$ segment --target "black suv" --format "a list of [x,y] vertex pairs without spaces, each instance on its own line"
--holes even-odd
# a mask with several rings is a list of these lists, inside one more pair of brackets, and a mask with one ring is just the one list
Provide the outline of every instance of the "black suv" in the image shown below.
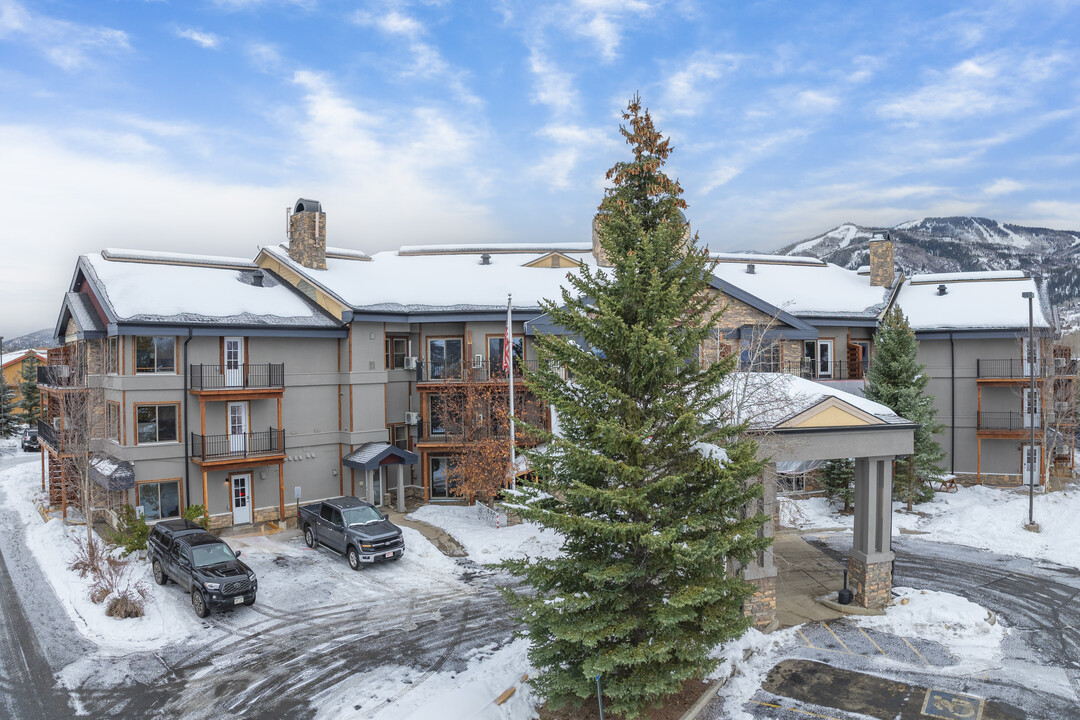
[[171,579],[189,592],[195,613],[201,618],[207,617],[212,609],[254,604],[257,590],[257,581],[254,573],[225,542],[189,520],[168,520],[156,523],[148,540],[148,553],[156,584],[165,585]]
[[28,429],[24,431],[21,442],[22,451],[32,451],[36,452],[40,451],[40,443],[37,429]]

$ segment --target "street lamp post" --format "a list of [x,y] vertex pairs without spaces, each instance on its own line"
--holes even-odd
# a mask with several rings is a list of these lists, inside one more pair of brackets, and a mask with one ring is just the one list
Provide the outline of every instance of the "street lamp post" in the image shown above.
[[1029,528],[1035,528],[1033,516],[1033,498],[1035,479],[1035,465],[1034,458],[1036,411],[1035,378],[1035,352],[1033,326],[1033,305],[1034,293],[1029,291],[1021,293],[1023,298],[1027,299],[1029,307],[1029,325],[1028,344],[1026,356],[1029,374],[1029,392],[1028,403],[1030,434],[1030,444],[1028,448],[1026,457],[1029,467]]

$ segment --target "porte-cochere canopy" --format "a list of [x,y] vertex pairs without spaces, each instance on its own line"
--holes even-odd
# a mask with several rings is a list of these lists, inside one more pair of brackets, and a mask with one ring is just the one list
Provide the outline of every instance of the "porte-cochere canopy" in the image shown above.
[[415,465],[418,461],[418,455],[385,442],[370,442],[361,445],[342,459],[343,465],[347,467],[359,470],[374,470],[383,465]]

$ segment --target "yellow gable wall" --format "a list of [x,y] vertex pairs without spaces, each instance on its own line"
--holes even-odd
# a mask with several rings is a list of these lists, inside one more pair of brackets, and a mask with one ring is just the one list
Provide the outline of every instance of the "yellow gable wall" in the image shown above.
[[[25,360],[13,363],[7,367],[3,368],[3,376],[7,384],[14,392],[11,402],[16,404],[21,398],[19,391],[19,385],[22,381],[22,370]],[[13,407],[12,412],[17,415],[23,414],[22,408]]]
[[796,427],[833,427],[856,426],[866,425],[870,424],[864,419],[853,415],[838,407],[829,407],[797,424]]

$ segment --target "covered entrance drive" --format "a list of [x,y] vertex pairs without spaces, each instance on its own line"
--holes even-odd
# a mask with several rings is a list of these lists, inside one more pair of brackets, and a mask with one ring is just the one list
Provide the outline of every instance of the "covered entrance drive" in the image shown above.
[[[900,418],[884,407],[860,397],[797,378],[780,383],[787,410],[779,421],[761,420],[750,422],[760,444],[759,455],[770,460],[762,479],[764,492],[756,510],[766,513],[770,518],[760,532],[773,537],[776,505],[776,462],[855,458],[854,540],[849,559],[849,588],[853,590],[855,603],[866,608],[883,608],[891,598],[893,460],[912,452],[916,425]],[[772,547],[742,569],[744,579],[758,586],[758,590],[744,609],[760,629],[773,626],[776,616],[777,570]]]
[[374,442],[361,445],[342,459],[343,466],[362,471],[362,482],[353,484],[352,494],[359,496],[355,485],[361,485],[364,499],[376,506],[387,504],[390,489],[392,467],[396,470],[396,509],[400,512],[405,512],[405,466],[417,464],[418,455],[385,442]]

